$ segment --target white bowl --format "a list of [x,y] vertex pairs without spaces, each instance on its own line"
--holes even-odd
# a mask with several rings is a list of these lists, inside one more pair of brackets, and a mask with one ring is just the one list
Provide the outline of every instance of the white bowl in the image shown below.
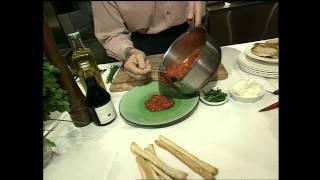
[[233,88],[235,84],[241,81],[249,81],[247,80],[240,80],[233,84],[229,90],[229,93],[232,98],[238,101],[246,103],[252,103],[257,102],[257,101],[262,99],[265,93],[265,90],[262,85],[256,82],[253,82],[258,85],[260,89],[261,89],[259,94],[255,96],[249,97],[239,96],[241,95],[236,94]]
[[[205,100],[204,95],[205,94],[201,93],[200,98],[200,99],[203,103],[208,105],[215,106],[221,105],[225,103],[229,100],[229,96],[228,92],[222,89],[221,90],[221,91],[227,94],[227,95],[224,101],[218,102],[212,102]],[[211,88],[215,90],[217,89],[215,88]]]

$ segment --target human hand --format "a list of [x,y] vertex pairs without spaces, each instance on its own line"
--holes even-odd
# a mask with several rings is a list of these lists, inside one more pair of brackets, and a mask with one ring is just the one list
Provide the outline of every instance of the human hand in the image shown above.
[[187,15],[186,15],[189,22],[193,22],[194,19],[194,24],[190,26],[199,26],[201,23],[202,18],[205,14],[206,2],[204,1],[188,1],[187,11]]
[[151,70],[151,65],[149,60],[145,60],[145,54],[141,51],[137,49],[133,48],[130,48],[126,53],[127,60],[125,61],[124,68],[128,73],[134,77],[138,77],[139,75],[143,75],[149,73]]

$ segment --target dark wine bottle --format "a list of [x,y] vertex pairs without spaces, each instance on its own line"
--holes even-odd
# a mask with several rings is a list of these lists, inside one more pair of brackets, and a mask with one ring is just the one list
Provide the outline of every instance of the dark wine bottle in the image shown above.
[[87,91],[85,99],[87,106],[96,113],[97,118],[92,119],[95,124],[99,126],[104,126],[109,124],[113,122],[116,118],[117,117],[115,109],[113,103],[112,103],[110,94],[103,88],[99,85],[94,74],[91,70],[90,64],[88,61],[84,61],[79,63],[79,66],[84,75],[85,81],[87,87]]

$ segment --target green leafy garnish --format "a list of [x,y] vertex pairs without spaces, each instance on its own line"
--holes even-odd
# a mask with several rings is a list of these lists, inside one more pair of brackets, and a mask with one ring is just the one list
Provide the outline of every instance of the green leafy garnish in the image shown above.
[[110,83],[112,81],[115,74],[119,68],[120,67],[116,65],[112,65],[110,69],[110,71],[106,81],[106,83]]
[[48,63],[49,62],[44,62],[43,65],[43,118],[45,121],[49,118],[50,112],[59,111],[59,112],[70,111],[70,108],[69,97],[66,91],[62,89],[58,81],[57,76],[59,73],[58,69],[54,66]]
[[206,93],[204,93],[204,99],[209,102],[221,102],[225,100],[227,96],[227,94],[221,91],[221,89],[212,90],[214,89],[211,90]]
[[[59,75],[59,72],[57,68],[48,62],[44,62],[43,65],[43,120],[46,121],[51,118],[50,117],[50,113],[56,111],[62,112],[66,111],[70,112],[70,99],[66,91],[62,89],[58,81],[57,75]],[[47,133],[43,138],[43,143],[48,145],[52,147],[56,145],[54,143],[45,137],[49,134]]]

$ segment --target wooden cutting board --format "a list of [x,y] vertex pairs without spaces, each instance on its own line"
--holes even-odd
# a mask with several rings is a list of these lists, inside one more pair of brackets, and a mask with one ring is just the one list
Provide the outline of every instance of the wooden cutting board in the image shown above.
[[[136,86],[144,85],[153,80],[158,80],[158,73],[157,71],[153,71],[147,75],[146,76],[142,76],[135,78],[129,75],[125,69],[122,66],[115,75],[113,79],[110,87],[110,91],[112,92],[116,92],[127,91]],[[147,56],[146,59],[149,60],[153,69],[158,69],[163,57],[163,54],[158,54],[160,55],[155,55]],[[220,64],[218,71],[214,74],[214,78],[213,79],[214,81],[226,79],[228,76],[228,74],[226,70],[223,65],[224,64]]]

